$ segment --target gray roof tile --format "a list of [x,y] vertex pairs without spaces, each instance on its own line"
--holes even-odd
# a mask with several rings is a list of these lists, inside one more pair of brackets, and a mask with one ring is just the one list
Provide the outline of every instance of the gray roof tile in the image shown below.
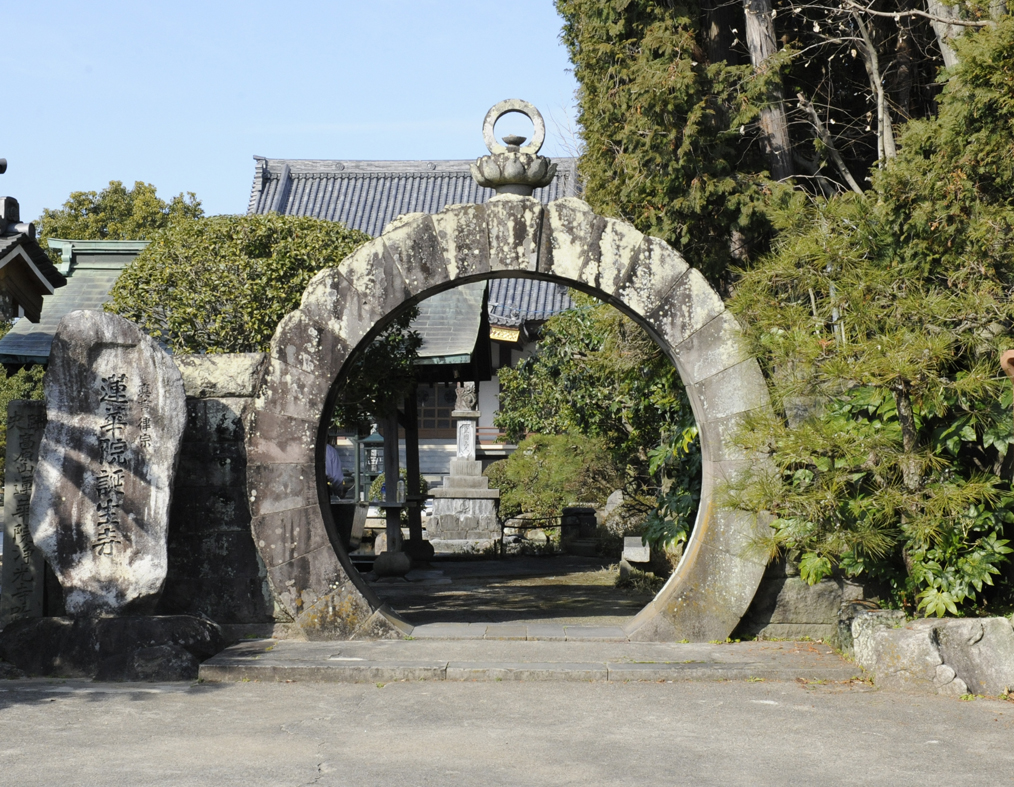
[[[248,208],[248,213],[261,214],[273,211],[287,215],[311,216],[336,221],[374,236],[379,235],[389,222],[401,215],[414,212],[435,213],[452,204],[481,203],[493,196],[493,191],[477,186],[469,171],[470,160],[434,161],[359,161],[268,159],[255,156],[256,170]],[[535,191],[534,195],[545,203],[566,196],[575,196],[578,192],[575,158],[554,159],[558,166],[557,176],[549,186]]]
[[569,309],[574,305],[566,286],[552,282],[510,278],[512,279],[497,279],[489,281],[489,297],[487,310],[491,324],[512,327],[528,322],[544,321],[553,315]]
[[[486,202],[495,192],[477,185],[470,174],[471,160],[430,161],[361,161],[274,159],[255,157],[256,169],[249,205],[249,213],[261,214],[273,211],[289,215],[302,215],[337,221],[376,237],[390,221],[405,213],[437,213],[448,205]],[[548,282],[520,279],[502,279],[490,281],[489,317],[492,324],[514,326],[530,321],[540,321],[573,306],[566,287]],[[558,174],[550,185],[533,194],[544,202],[579,194],[575,158],[555,159]],[[453,314],[464,303],[454,301],[458,287],[423,301],[431,312]],[[424,348],[437,346],[436,323],[422,315],[412,325],[427,339]],[[457,354],[441,350],[432,355],[443,356]],[[472,348],[474,333],[471,340],[460,339]]]

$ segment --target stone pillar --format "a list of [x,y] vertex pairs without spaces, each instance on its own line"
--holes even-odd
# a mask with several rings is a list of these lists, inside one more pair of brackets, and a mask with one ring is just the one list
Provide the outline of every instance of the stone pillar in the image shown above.
[[44,401],[15,400],[9,403],[7,413],[7,435],[4,498],[3,566],[0,601],[0,628],[16,620],[43,616],[44,560],[41,551],[36,548],[29,529],[28,518],[34,471],[46,421],[46,410]]
[[496,515],[496,501],[499,497],[499,489],[488,489],[488,478],[481,475],[481,461],[476,459],[476,426],[481,413],[474,409],[474,386],[470,397],[466,390],[465,396],[459,395],[459,406],[462,401],[473,406],[468,409],[455,409],[451,414],[457,421],[457,443],[456,458],[451,460],[450,475],[445,476],[443,487],[433,490],[434,508],[428,526],[429,540],[436,550],[455,552],[486,548],[499,540],[500,533]]
[[425,496],[419,492],[420,483],[417,389],[414,385],[405,398],[404,422],[406,441],[406,496],[408,520],[409,539],[403,546],[404,551],[415,561],[422,563],[427,561],[435,554],[432,546],[423,539],[422,514],[421,507]]
[[401,533],[400,508],[396,505],[398,501],[398,483],[400,478],[398,429],[397,411],[392,408],[391,412],[384,417],[384,444],[385,504],[387,545],[386,552],[400,552],[402,539]]
[[386,516],[386,530],[387,544],[386,551],[378,555],[374,562],[373,571],[380,576],[404,576],[411,568],[411,558],[403,551],[400,516],[401,507],[398,503],[399,460],[398,439],[398,411],[392,408],[391,412],[383,417],[384,431],[384,453],[385,499],[383,505]]

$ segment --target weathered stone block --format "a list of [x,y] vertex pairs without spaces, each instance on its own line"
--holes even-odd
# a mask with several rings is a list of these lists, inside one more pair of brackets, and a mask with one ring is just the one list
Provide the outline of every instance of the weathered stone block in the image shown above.
[[624,280],[618,287],[617,295],[613,298],[627,309],[647,318],[649,325],[659,333],[659,322],[653,317],[661,306],[670,301],[672,292],[678,281],[695,273],[678,252],[657,238],[644,236],[637,254],[636,264],[630,265],[624,274]]
[[651,312],[647,314],[648,320],[657,332],[670,347],[678,347],[690,336],[725,311],[724,302],[696,269],[689,269],[673,283],[672,287],[660,298],[655,301]]
[[79,310],[65,316],[57,326],[45,382],[47,421],[35,475],[29,522],[34,542],[46,557],[64,590],[67,613],[74,615],[120,614],[153,610],[166,575],[166,537],[172,488],[186,416],[182,377],[167,354],[134,324],[112,314]]
[[174,533],[189,534],[197,534],[209,531],[236,530],[250,534],[250,511],[245,486],[184,486],[176,484],[170,515],[170,538]]
[[452,458],[450,461],[450,472],[452,476],[469,476],[476,477],[482,474],[481,461],[459,458]]
[[[388,249],[383,236],[364,244],[339,264],[339,272],[370,306],[370,313],[384,315],[389,314],[397,309],[414,294],[405,280],[401,270]],[[357,341],[344,332],[338,332],[353,344]]]
[[324,403],[332,382],[333,378],[318,376],[311,374],[272,357],[254,405],[258,411],[265,410],[316,423],[322,416]]
[[282,564],[296,555],[303,555],[331,545],[323,523],[319,506],[309,506],[301,508],[287,510],[258,517],[250,524],[257,537],[256,546],[266,565],[271,568]]
[[265,464],[290,464],[313,463],[314,459],[319,423],[260,409],[253,416],[254,427],[246,446],[248,461],[252,463]]
[[757,361],[752,358],[710,377],[692,386],[701,403],[701,410],[698,420],[709,422],[736,414],[770,406],[769,394]]
[[[221,629],[210,621],[184,616],[140,617],[125,616],[109,618],[81,618],[51,617],[19,621],[5,628],[0,637],[0,656],[31,675],[97,678],[105,680],[137,680],[154,679],[138,673],[136,659],[144,666],[156,655],[146,650],[169,645],[187,652],[198,662],[211,657],[224,646]],[[188,680],[195,678],[196,674],[180,674],[168,676],[163,672],[159,679]]]
[[3,505],[3,559],[0,604],[0,628],[15,620],[40,617],[44,614],[44,554],[35,546],[29,527],[30,502],[33,484],[33,478],[46,421],[45,403],[37,401],[16,400],[9,403],[7,409],[6,464]]
[[719,507],[713,501],[698,512],[697,526],[706,529],[708,548],[716,549],[742,560],[766,567],[769,559],[765,551],[757,546],[757,540],[768,533],[771,519],[769,515]]
[[297,556],[285,563],[268,568],[268,577],[275,596],[289,614],[298,621],[299,615],[314,606],[320,598],[347,581],[347,577],[337,558],[333,549],[329,545],[306,554]]
[[[883,688],[910,691],[938,693],[938,669],[943,662],[937,647],[934,621],[921,620],[909,623],[899,628],[877,628],[868,637],[861,635],[855,638],[855,648],[857,661],[862,658],[861,665],[874,673],[876,686]],[[856,624],[867,616],[863,616],[853,622],[854,634]],[[860,647],[860,641],[865,641],[866,647]],[[939,679],[947,678],[942,672]]]
[[354,585],[347,580],[337,581],[319,595],[304,609],[296,617],[296,622],[309,640],[350,639],[361,629],[376,622],[371,620],[374,610]]
[[645,236],[628,223],[620,220],[605,218],[599,239],[599,267],[597,288],[602,292],[615,297],[627,279],[630,271],[640,263],[642,251]]
[[457,205],[448,207],[432,217],[433,225],[442,249],[448,279],[454,280],[486,273],[489,269],[489,238],[484,205]]
[[382,237],[390,255],[400,270],[409,292],[418,294],[448,281],[447,265],[444,258],[442,245],[433,221],[429,214],[418,214],[393,226],[389,225],[384,231]]
[[316,322],[301,311],[295,311],[284,317],[277,327],[271,343],[271,357],[309,374],[333,380],[350,352],[350,345],[327,325]]
[[315,275],[304,292],[299,310],[306,318],[327,328],[334,334],[343,338],[350,347],[355,346],[374,326],[384,315],[373,301],[358,290],[335,268],[327,268]]
[[938,622],[936,628],[941,659],[967,686],[968,692],[995,696],[1014,690],[1014,630],[1008,618],[946,619]]
[[632,537],[624,537],[622,559],[634,563],[646,563],[650,561],[650,547],[642,542],[641,536],[634,536]]
[[[228,397],[202,400],[201,427],[201,439],[217,442],[229,442],[244,443],[253,407],[251,398]],[[188,400],[188,407],[194,400]],[[186,434],[183,441],[189,441]]]
[[242,487],[246,479],[247,458],[244,446],[239,443],[183,443],[180,453],[180,464],[177,483],[182,487],[208,486],[213,487]]
[[746,419],[750,416],[750,412],[740,412],[721,418],[716,418],[705,420],[699,419],[697,423],[701,439],[702,454],[705,461],[717,462],[738,461],[750,460],[751,458],[736,442],[737,433],[741,430]]
[[316,483],[316,470],[314,464],[251,464],[247,470],[247,486],[250,503],[250,513],[254,518],[269,514],[319,504]]
[[836,634],[838,616],[842,601],[842,590],[838,582],[828,579],[811,586],[798,577],[765,578],[760,584],[750,607],[737,629],[737,636],[750,636],[769,637],[782,636],[787,626],[801,635],[815,638],[831,637]]
[[[660,593],[643,614],[639,614],[627,631],[629,637],[637,641],[661,639],[671,641],[685,638],[691,641],[707,641],[727,638],[739,622],[742,614],[735,610],[748,608],[763,575],[764,567],[756,563],[745,561],[717,550],[709,549],[706,543],[690,543],[687,552],[695,551],[692,561],[684,556],[685,570],[672,583],[669,593]],[[648,621],[656,612],[663,617],[665,621]]]
[[[600,287],[601,252],[599,242],[606,224],[606,219],[597,216],[585,201],[575,198],[562,198],[545,206],[539,258],[539,270],[547,274],[583,283],[596,288]],[[608,270],[607,275],[609,288],[604,290],[607,294],[612,294],[616,275],[616,270]],[[637,243],[642,239],[638,232]]]
[[263,353],[239,353],[235,354],[186,354],[174,356],[174,361],[181,374],[185,391],[188,396],[204,399],[215,397],[248,397],[253,396],[258,386],[267,356]]
[[542,220],[542,207],[540,202],[534,198],[508,194],[492,197],[485,205],[487,221],[490,271],[538,271],[538,243]]
[[735,317],[727,311],[723,311],[689,336],[674,348],[681,360],[681,367],[685,372],[684,385],[699,382],[749,359],[750,355],[743,340],[741,327]]

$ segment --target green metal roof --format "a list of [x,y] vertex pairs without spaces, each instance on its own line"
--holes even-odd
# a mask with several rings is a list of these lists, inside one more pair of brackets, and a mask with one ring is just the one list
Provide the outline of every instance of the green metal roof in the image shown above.
[[418,307],[418,316],[411,322],[411,328],[419,333],[423,339],[416,365],[470,364],[475,349],[482,320],[482,312],[486,281],[459,286],[430,297],[421,302]]
[[122,270],[148,245],[148,241],[90,241],[49,239],[49,246],[61,252],[61,261],[56,269],[67,278],[67,284],[44,298],[40,321],[34,324],[22,318],[0,341],[0,363],[15,365],[34,363],[47,364],[56,327],[63,316],[75,310],[84,309],[99,310],[109,299],[109,293]]

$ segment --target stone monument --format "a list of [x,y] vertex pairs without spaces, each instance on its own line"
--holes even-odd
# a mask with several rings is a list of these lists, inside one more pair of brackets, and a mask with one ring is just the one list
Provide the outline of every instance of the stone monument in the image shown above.
[[4,494],[4,527],[2,588],[4,593],[0,599],[0,628],[16,620],[41,617],[43,613],[44,567],[43,554],[35,546],[29,527],[29,508],[39,448],[46,422],[45,404],[40,401],[17,400],[9,403],[7,413],[7,443]]
[[457,420],[457,436],[456,457],[450,462],[450,475],[444,477],[443,487],[433,489],[434,507],[427,528],[428,539],[437,551],[465,551],[487,547],[499,538],[500,533],[497,521],[495,501],[499,499],[499,490],[488,488],[489,480],[481,474],[481,462],[476,459],[476,425],[481,414],[476,408],[477,399],[475,384],[470,382],[457,386],[455,407],[451,416]]
[[28,521],[34,543],[47,559],[63,588],[67,613],[75,617],[151,613],[157,603],[167,572],[167,532],[170,497],[186,415],[185,396],[181,376],[168,354],[134,324],[118,316],[95,311],[73,311],[58,324],[45,383],[47,421],[40,448]]

